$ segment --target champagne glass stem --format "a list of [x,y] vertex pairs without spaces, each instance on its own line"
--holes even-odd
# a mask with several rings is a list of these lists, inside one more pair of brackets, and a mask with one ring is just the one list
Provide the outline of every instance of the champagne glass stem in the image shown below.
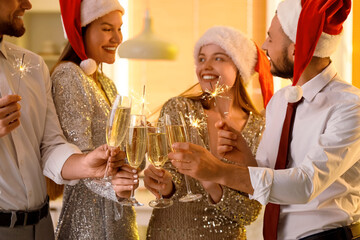
[[189,184],[189,180],[187,175],[184,175],[185,182],[187,191],[188,194],[192,194],[192,192]]
[[130,199],[133,200],[134,198],[134,188],[132,188],[131,193]]
[[[163,201],[163,196],[159,188],[158,192],[160,196],[159,200],[162,201]],[[160,183],[159,180],[158,183]]]
[[108,176],[109,162],[109,161],[108,159],[106,166],[104,176],[104,178],[105,180]]

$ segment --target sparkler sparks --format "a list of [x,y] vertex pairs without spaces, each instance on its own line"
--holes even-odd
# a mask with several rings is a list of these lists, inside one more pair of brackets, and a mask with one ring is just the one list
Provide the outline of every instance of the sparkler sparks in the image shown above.
[[212,89],[212,85],[210,82],[211,90],[207,89],[205,89],[205,93],[209,94],[204,97],[206,97],[210,100],[214,98],[216,101],[216,97],[223,97],[220,95],[228,91],[230,87],[226,85],[220,84],[218,79],[215,85],[215,87],[213,91]]
[[190,126],[195,128],[199,130],[203,130],[204,129],[206,125],[206,122],[204,118],[205,117],[199,118],[196,117],[194,112],[190,112],[190,113],[185,115],[185,117],[189,120]]
[[[206,95],[204,95],[203,99],[205,99],[209,100],[214,99],[214,106],[217,107],[219,112],[224,119],[228,114],[228,107],[226,107],[227,111],[225,111],[221,110],[219,105],[217,101],[218,98],[222,98],[225,99],[230,102],[232,100],[231,98],[227,96],[223,96],[222,94],[227,92],[231,87],[227,85],[221,84],[219,82],[221,78],[221,75],[216,83],[213,91],[206,89],[205,91]],[[210,83],[211,89],[213,89],[211,82]]]
[[134,110],[136,107],[139,108],[138,111],[142,115],[152,114],[148,106],[149,104],[150,103],[146,102],[145,95],[145,86],[144,84],[142,95],[139,94],[132,90],[131,89],[130,95],[132,99],[133,104],[134,108],[133,106]]
[[21,58],[16,56],[15,57],[13,66],[16,72],[11,75],[13,76],[18,75],[18,84],[16,93],[18,94],[19,92],[21,81],[22,77],[26,74],[31,72],[31,69],[36,68],[40,66],[40,64],[36,64],[34,65],[30,64],[30,59],[27,63],[25,60],[25,53],[22,53],[22,57]]

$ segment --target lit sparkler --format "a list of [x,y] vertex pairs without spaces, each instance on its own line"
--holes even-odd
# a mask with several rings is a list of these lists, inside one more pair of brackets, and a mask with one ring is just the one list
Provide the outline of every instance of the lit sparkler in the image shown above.
[[145,100],[146,88],[144,83],[143,88],[143,92],[141,102],[141,115],[145,114],[144,113]]
[[220,110],[219,105],[217,102],[217,99],[220,98],[227,99],[225,100],[231,101],[231,98],[227,96],[223,96],[222,94],[227,92],[230,88],[230,86],[218,83],[220,82],[221,76],[220,76],[218,81],[216,83],[214,89],[210,81],[211,90],[212,89],[213,89],[212,91],[207,89],[204,92],[208,94],[203,97],[206,98],[209,100],[214,99],[214,106],[218,107],[220,115],[225,118],[228,113],[228,111],[223,112],[223,111]]
[[207,89],[205,89],[205,92],[209,94],[206,97],[210,100],[214,98],[216,100],[217,97],[224,97],[220,95],[228,91],[230,87],[226,85],[220,84],[218,79],[215,85],[215,86],[214,90],[210,81],[211,90]]
[[15,60],[13,65],[15,70],[16,70],[16,73],[12,74],[12,76],[16,75],[20,76],[18,78],[18,84],[16,93],[18,94],[19,92],[21,81],[22,78],[25,74],[30,73],[32,68],[35,68],[40,66],[39,64],[33,65],[30,64],[30,61],[26,62],[25,59],[25,53],[23,53],[21,58],[15,56]]
[[202,130],[205,128],[206,124],[205,118],[204,117],[200,118],[197,118],[194,113],[193,111],[189,113],[184,116],[189,120],[190,126],[197,129]]
[[150,114],[151,112],[149,108],[148,107],[149,102],[146,102],[145,95],[146,91],[145,89],[145,85],[143,85],[143,92],[141,96],[139,94],[132,90],[131,91],[130,96],[131,94],[132,102],[134,103],[133,106],[140,106],[140,108],[139,110],[141,115],[146,115],[146,113]]
[[187,118],[189,122],[189,127],[190,125],[191,129],[196,129],[197,139],[201,141],[203,147],[204,146],[205,148],[204,140],[203,142],[201,131],[205,129],[207,125],[205,117],[199,118],[197,118],[194,111],[192,111],[188,114],[185,114],[185,118]]
[[18,84],[18,88],[16,92],[17,93],[19,93],[20,83],[22,77],[25,71],[27,71],[27,67],[24,64],[25,53],[23,53],[22,58],[21,60],[16,59],[16,63],[20,73],[19,75]]

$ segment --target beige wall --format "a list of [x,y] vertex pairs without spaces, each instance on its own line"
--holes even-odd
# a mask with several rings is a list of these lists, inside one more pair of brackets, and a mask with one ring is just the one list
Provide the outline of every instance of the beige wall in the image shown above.
[[247,34],[248,20],[254,20],[252,32],[255,41],[261,44],[265,37],[265,0],[253,1],[253,7],[254,11],[249,10],[247,4],[247,0],[187,0],[177,1],[171,0],[131,0],[127,12],[129,15],[129,36],[130,38],[138,34],[142,29],[145,10],[148,3],[151,16],[153,20],[153,28],[156,34],[165,40],[173,42],[178,46],[179,53],[176,61],[156,61],[130,60],[129,79],[129,89],[141,93],[142,83],[146,77],[147,98],[148,106],[152,111],[163,104],[169,98],[177,95],[192,85],[197,82],[194,72],[193,47],[197,39],[210,27],[214,25],[228,25],[240,29]]

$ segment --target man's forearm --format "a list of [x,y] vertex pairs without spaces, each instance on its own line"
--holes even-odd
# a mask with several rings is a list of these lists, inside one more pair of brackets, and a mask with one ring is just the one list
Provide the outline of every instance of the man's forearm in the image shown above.
[[217,172],[215,182],[233,189],[241,191],[249,194],[253,194],[254,190],[251,184],[251,182],[248,168],[246,167],[234,165],[232,164],[222,163],[220,167],[219,166],[219,171]]
[[92,176],[92,174],[89,170],[89,168],[86,168],[85,158],[85,154],[73,154],[66,160],[64,164],[62,169],[61,174],[64,180],[71,180],[85,178]]

